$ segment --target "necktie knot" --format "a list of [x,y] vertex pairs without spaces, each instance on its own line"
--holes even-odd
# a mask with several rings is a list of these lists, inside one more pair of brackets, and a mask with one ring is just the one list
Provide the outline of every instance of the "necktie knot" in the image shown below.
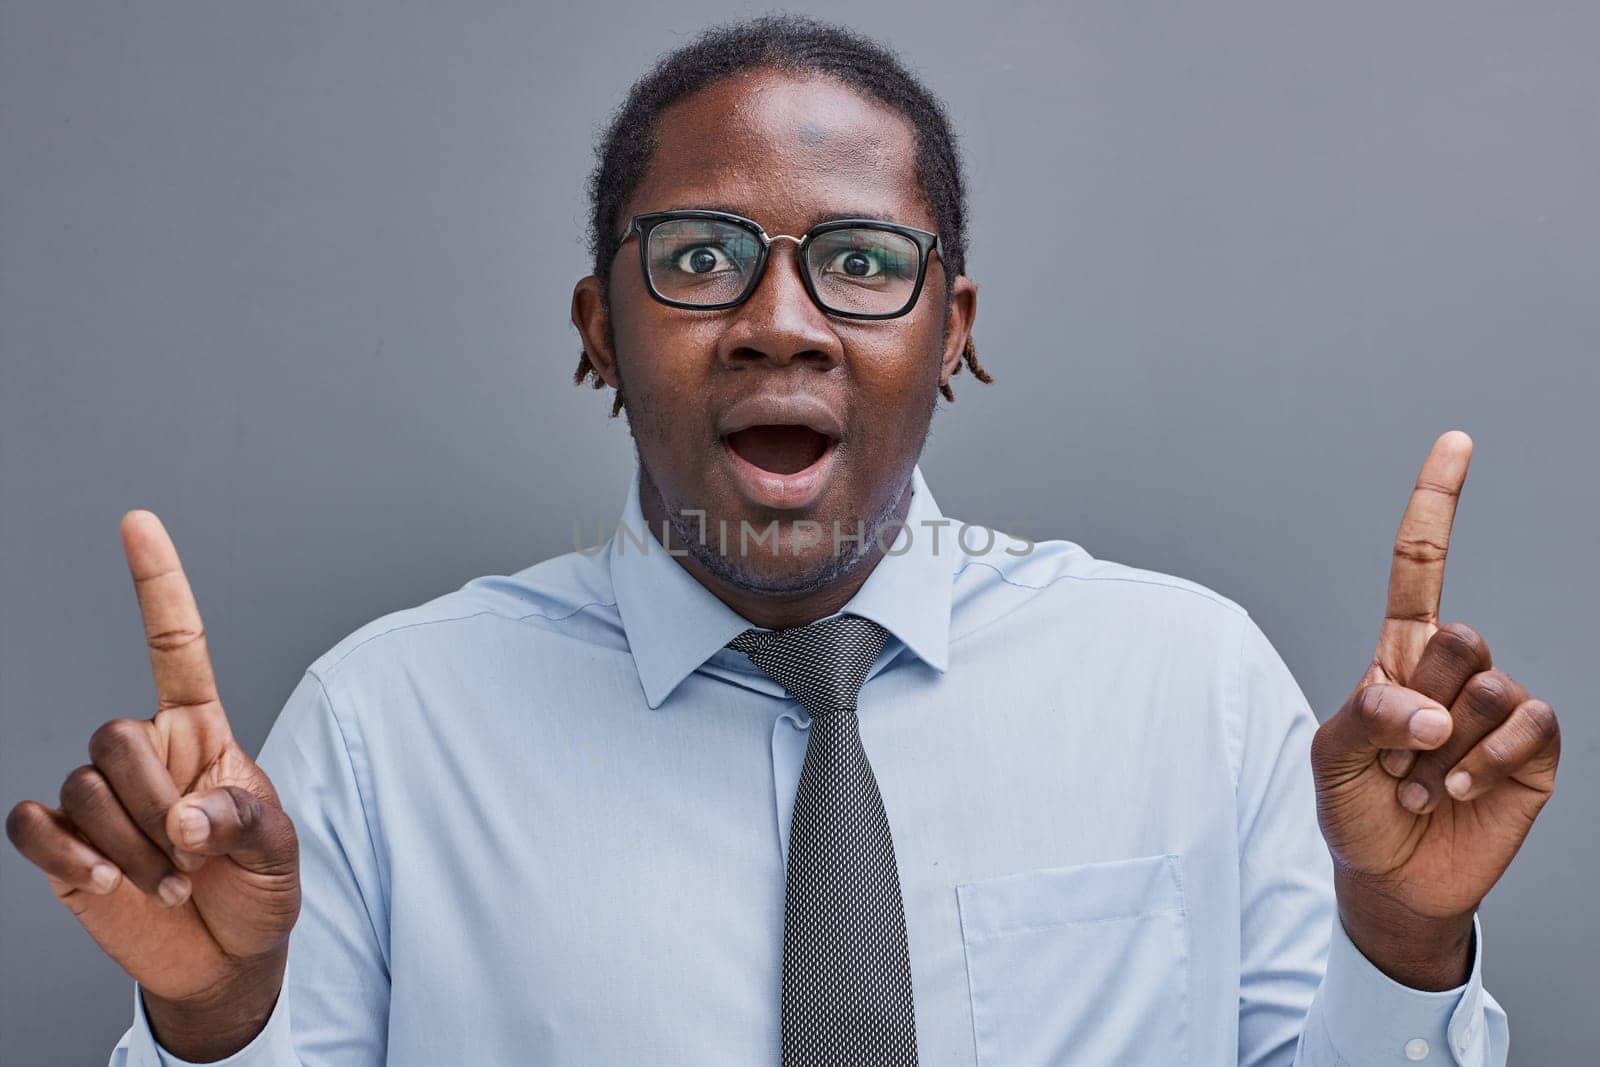
[[859,615],[839,615],[802,626],[776,630],[748,629],[728,643],[728,647],[744,652],[757,667],[774,679],[815,718],[856,708],[860,690],[888,635],[880,624]]

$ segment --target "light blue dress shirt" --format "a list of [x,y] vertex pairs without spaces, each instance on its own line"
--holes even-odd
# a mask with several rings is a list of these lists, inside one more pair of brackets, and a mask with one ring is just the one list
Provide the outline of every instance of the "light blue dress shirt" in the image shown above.
[[[787,828],[808,735],[809,716],[726,642],[750,625],[696,582],[643,527],[636,472],[617,533],[606,543],[466,587],[362,627],[312,664],[274,725],[259,758],[299,830],[304,894],[282,994],[264,1031],[227,1065],[763,1064],[777,1062]],[[905,905],[921,1061],[927,1065],[1503,1064],[1508,1046],[1505,1015],[1482,987],[1477,957],[1466,985],[1444,993],[1409,990],[1381,974],[1348,942],[1333,908],[1330,861],[1316,822],[1308,749],[1316,720],[1286,666],[1243,607],[1194,582],[1098,559],[1065,540],[1030,543],[943,519],[918,468],[906,527],[844,611],[875,619],[892,635],[860,694],[860,730],[892,827]],[[135,985],[134,1022],[111,1056],[111,1065],[184,1065],[154,1041]]]

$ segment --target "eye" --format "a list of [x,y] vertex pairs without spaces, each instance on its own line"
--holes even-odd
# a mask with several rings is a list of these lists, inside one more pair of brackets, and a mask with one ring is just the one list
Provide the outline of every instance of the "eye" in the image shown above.
[[880,275],[885,271],[879,257],[871,252],[856,248],[847,248],[835,253],[823,266],[823,272],[842,274],[852,278],[868,278]]
[[724,270],[734,269],[735,265],[720,246],[710,245],[698,245],[679,252],[672,258],[672,266],[676,269],[687,273],[702,275]]

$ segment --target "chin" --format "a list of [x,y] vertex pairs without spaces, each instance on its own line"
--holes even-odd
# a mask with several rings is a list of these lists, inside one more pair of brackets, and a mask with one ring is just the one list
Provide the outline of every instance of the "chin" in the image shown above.
[[776,552],[768,545],[751,544],[745,554],[740,554],[737,540],[731,537],[726,554],[712,537],[702,544],[695,538],[685,537],[684,542],[691,555],[710,572],[729,585],[749,591],[772,595],[802,595],[831,586],[867,561],[868,555],[849,549],[834,553],[830,535],[825,534],[822,543],[803,548],[798,555],[787,537],[778,543]]

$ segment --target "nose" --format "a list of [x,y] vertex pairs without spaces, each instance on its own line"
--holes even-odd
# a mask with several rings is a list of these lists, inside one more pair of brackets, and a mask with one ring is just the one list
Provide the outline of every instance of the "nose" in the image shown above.
[[829,319],[812,300],[802,279],[796,238],[781,236],[773,237],[764,273],[753,293],[733,311],[735,316],[721,338],[718,355],[726,366],[767,362],[782,366],[798,360],[814,363],[819,369],[829,369],[843,361],[842,345]]

